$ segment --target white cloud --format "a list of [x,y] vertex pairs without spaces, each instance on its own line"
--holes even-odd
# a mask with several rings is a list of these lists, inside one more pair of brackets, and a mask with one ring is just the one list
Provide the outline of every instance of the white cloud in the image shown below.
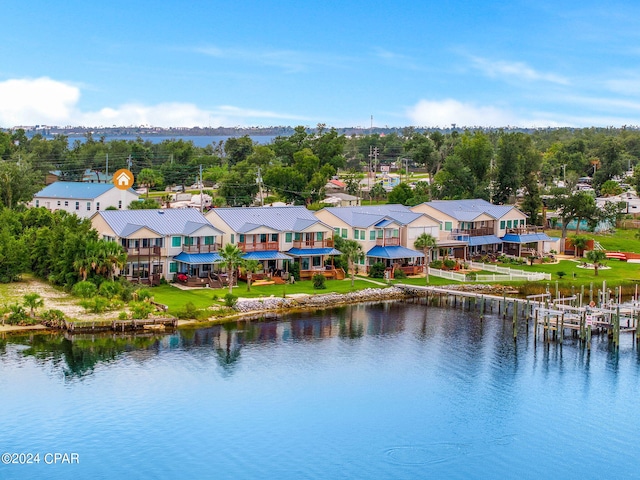
[[491,126],[498,127],[511,125],[515,125],[516,119],[510,112],[493,106],[478,106],[468,103],[463,103],[453,99],[446,99],[438,101],[421,100],[415,105],[407,110],[407,115],[415,125],[434,127],[447,127],[452,124],[460,126]]
[[520,80],[531,82],[536,81],[543,81],[563,85],[570,85],[569,80],[561,76],[551,73],[539,72],[523,62],[492,61],[481,57],[473,56],[471,60],[474,66],[488,76],[492,78],[502,78],[506,80],[513,78]]
[[80,89],[75,86],[44,77],[36,79],[11,79],[0,83],[0,125],[6,126],[44,124],[56,125],[65,123],[72,115],[74,108],[80,97]]
[[76,86],[44,77],[36,79],[12,79],[0,83],[0,127],[6,127],[37,125],[111,126],[148,125],[162,127],[181,127],[204,126],[257,125],[258,119],[271,119],[278,123],[283,120],[306,120],[303,117],[275,112],[241,108],[227,105],[208,110],[202,109],[191,103],[168,102],[151,105],[132,103],[111,107],[105,107],[96,111],[83,111],[79,106],[81,90]]

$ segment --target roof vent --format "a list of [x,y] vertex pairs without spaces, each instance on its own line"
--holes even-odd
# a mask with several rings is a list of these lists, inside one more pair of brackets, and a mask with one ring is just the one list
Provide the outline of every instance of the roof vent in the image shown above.
[[165,212],[162,210],[158,210],[159,215],[160,214],[164,214]]

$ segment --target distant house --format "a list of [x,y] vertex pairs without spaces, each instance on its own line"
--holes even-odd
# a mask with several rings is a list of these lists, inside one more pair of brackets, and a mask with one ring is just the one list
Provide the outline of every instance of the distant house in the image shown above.
[[31,206],[44,207],[51,211],[64,210],[83,218],[88,218],[97,211],[105,210],[110,207],[118,209],[126,209],[131,202],[138,200],[138,194],[132,190],[119,190],[113,184],[103,183],[63,182],[58,181],[49,185],[34,195]]
[[358,206],[360,203],[360,197],[355,196],[344,193],[329,193],[325,199],[323,199],[321,203],[327,204],[333,206],[341,207]]
[[81,182],[92,183],[110,183],[113,181],[112,176],[107,176],[104,172],[88,169],[83,173]]
[[187,284],[204,286],[210,283],[214,265],[222,260],[218,254],[222,233],[217,229],[196,209],[187,208],[183,209],[99,211],[91,217],[92,224],[102,238],[120,243],[128,253],[128,262],[121,274],[130,280],[154,285],[159,283],[161,277],[171,281],[177,274],[183,274]]
[[325,188],[325,193],[326,191],[328,195],[329,194],[340,192],[345,192],[346,187],[347,185],[346,183],[336,179],[331,179],[326,183]]

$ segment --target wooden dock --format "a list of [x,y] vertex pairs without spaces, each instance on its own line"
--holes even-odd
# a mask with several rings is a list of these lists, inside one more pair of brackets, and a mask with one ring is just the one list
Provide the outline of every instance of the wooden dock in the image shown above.
[[102,332],[111,331],[115,332],[136,331],[163,331],[169,329],[176,329],[178,325],[178,320],[174,318],[152,318],[149,319],[106,320],[87,322],[66,322],[63,329],[71,333],[79,333]]
[[622,303],[617,288],[614,296],[607,292],[605,283],[602,290],[597,290],[599,305],[594,300],[593,287],[589,292],[589,303],[584,305],[585,292],[583,286],[580,293],[568,297],[552,296],[550,292],[521,298],[507,296],[510,290],[504,289],[502,296],[473,291],[463,291],[436,287],[399,284],[395,286],[417,296],[426,296],[428,304],[478,311],[481,320],[485,313],[497,311],[504,319],[511,317],[513,325],[513,338],[517,339],[519,319],[525,321],[527,332],[531,323],[536,335],[541,332],[545,341],[555,340],[562,343],[564,337],[568,334],[578,338],[590,348],[592,334],[606,333],[612,338],[615,348],[619,347],[620,333],[634,333],[636,342],[640,342],[640,330],[638,326],[640,319],[640,303],[636,296],[633,301]]

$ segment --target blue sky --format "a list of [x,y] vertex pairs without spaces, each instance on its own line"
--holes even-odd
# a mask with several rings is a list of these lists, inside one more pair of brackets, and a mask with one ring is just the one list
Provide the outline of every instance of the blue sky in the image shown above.
[[125,1],[93,2],[70,0],[55,3],[36,0],[3,5],[3,26],[0,30],[0,128],[34,124],[99,126],[126,125],[179,126],[231,126],[314,125],[370,127],[372,115],[374,126],[524,126],[605,126],[640,125],[640,4],[636,2],[502,1],[322,1]]

